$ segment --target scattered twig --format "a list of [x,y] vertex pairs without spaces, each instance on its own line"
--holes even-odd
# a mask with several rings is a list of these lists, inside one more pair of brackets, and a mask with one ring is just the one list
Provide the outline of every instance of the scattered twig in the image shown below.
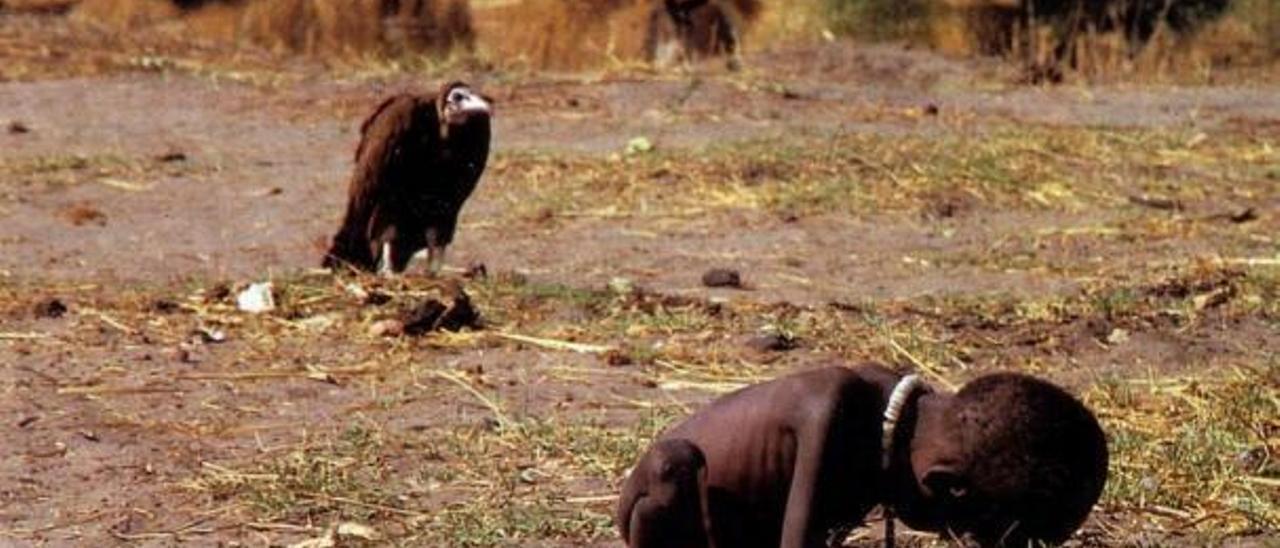
[[946,378],[937,368],[925,362],[914,355],[899,344],[891,334],[885,337],[892,350],[908,360],[917,368],[934,380],[940,383],[950,390],[956,390],[958,387],[955,383]]
[[417,512],[380,504],[366,502],[339,496],[333,496],[320,493],[305,493],[300,496],[315,501],[336,503],[353,506],[382,511],[407,517],[416,518],[420,519],[429,517],[429,515],[421,512]]
[[0,340],[32,340],[48,338],[50,335],[46,333],[36,332],[0,332]]
[[432,371],[431,373],[438,377],[449,381],[459,386],[469,393],[478,400],[493,413],[500,427],[506,429],[513,425],[498,404],[475,388],[469,381],[454,373],[446,371]]
[[134,386],[124,386],[94,385],[92,386],[69,386],[58,388],[56,393],[60,395],[92,395],[115,394],[136,394],[159,393],[172,393],[181,392],[184,390],[174,387]]
[[602,354],[615,350],[612,346],[588,344],[552,339],[535,337],[505,332],[490,332],[492,336],[554,350],[560,350],[584,353]]
[[137,330],[123,323],[102,311],[90,308],[82,308],[81,313],[85,315],[90,315],[96,317],[104,323],[126,334],[132,335],[137,333]]
[[1182,203],[1175,199],[1157,196],[1143,195],[1132,195],[1128,197],[1128,201],[1133,204],[1153,209],[1168,211],[1181,211],[1185,208]]

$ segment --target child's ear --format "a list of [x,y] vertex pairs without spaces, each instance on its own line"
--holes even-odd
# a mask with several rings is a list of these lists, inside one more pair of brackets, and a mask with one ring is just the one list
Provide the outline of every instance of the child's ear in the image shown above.
[[950,465],[934,465],[928,469],[921,481],[929,496],[941,498],[962,499],[968,494],[968,480]]

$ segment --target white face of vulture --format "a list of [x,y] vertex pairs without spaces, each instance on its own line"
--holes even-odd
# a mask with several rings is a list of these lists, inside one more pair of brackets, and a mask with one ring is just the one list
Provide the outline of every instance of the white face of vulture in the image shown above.
[[442,112],[445,122],[450,125],[459,125],[464,123],[473,115],[489,115],[492,107],[488,101],[465,86],[455,86],[448,91],[444,101]]

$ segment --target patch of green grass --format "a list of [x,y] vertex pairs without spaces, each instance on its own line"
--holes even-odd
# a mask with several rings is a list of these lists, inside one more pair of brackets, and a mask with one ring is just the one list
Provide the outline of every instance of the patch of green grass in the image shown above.
[[191,483],[192,488],[206,493],[214,500],[235,499],[248,505],[252,513],[266,520],[312,521],[317,520],[368,520],[379,513],[374,506],[391,502],[389,494],[383,490],[386,474],[380,454],[384,447],[380,434],[363,426],[352,426],[334,437],[305,440],[295,449],[245,470],[235,470],[215,465],[206,469],[204,474]]
[[1125,511],[1150,512],[1149,518],[1167,522],[1170,528],[1227,533],[1277,529],[1280,524],[1280,468],[1273,456],[1280,447],[1274,437],[1280,426],[1280,359],[1212,376],[1168,377],[1108,381],[1097,384],[1086,394],[1086,401],[1099,413],[1111,439],[1112,469],[1103,504]]

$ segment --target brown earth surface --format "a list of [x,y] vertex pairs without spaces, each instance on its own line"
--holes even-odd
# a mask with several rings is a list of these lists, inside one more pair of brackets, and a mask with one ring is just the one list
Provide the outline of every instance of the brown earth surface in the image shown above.
[[[1002,367],[1037,372],[1082,391],[1100,380],[1224,371],[1241,364],[1274,364],[1280,349],[1271,303],[1240,304],[1254,280],[1274,277],[1280,204],[1280,133],[1280,89],[1273,85],[1016,87],[996,61],[950,60],[922,50],[839,43],[748,55],[746,72],[517,75],[461,69],[498,102],[494,164],[466,209],[450,257],[451,275],[483,262],[491,278],[471,285],[493,330],[394,340],[367,334],[386,307],[363,306],[343,288],[349,281],[310,271],[340,217],[356,129],[366,110],[391,91],[433,88],[438,78],[396,72],[365,78],[301,62],[276,75],[250,64],[245,74],[117,64],[0,82],[0,126],[0,153],[0,545],[278,545],[318,536],[335,517],[370,522],[401,543],[433,546],[433,529],[472,531],[438,516],[480,492],[543,500],[572,516],[561,529],[525,531],[466,542],[529,545],[616,545],[606,528],[618,470],[588,475],[555,435],[534,453],[513,455],[514,487],[478,471],[461,482],[423,476],[423,468],[503,452],[502,440],[469,453],[459,448],[507,420],[528,424],[587,423],[624,432],[644,431],[736,385],[823,363],[864,359],[943,367],[952,382]],[[734,200],[696,209],[610,209],[607,190],[546,202],[530,184],[555,186],[557,157],[601,169],[684,170],[788,138],[812,147],[831,139],[975,143],[1000,138],[1012,128],[1049,134],[1088,132],[1237,144],[1255,153],[1238,168],[1204,171],[1172,161],[1137,169],[1170,194],[1212,180],[1174,207],[1135,199],[1152,189],[1082,163],[1077,176],[1111,183],[1117,200],[1084,198],[1074,207],[1006,207],[952,186],[865,210],[756,206]],[[317,513],[266,512],[241,495],[257,476],[221,474],[224,469],[261,470],[303,446],[347,457],[333,440],[355,429],[376,432],[373,454],[390,496],[352,501],[340,491],[296,489]],[[1078,543],[1203,542],[1146,525],[1160,512],[1105,504]],[[254,318],[233,309],[234,291],[265,278],[296,289],[285,313]],[[740,344],[744,336],[794,323],[807,343],[786,354],[759,355]],[[518,333],[618,348],[626,356],[513,340],[501,334]],[[740,270],[746,290],[702,287],[701,275],[714,266]],[[872,156],[862,169],[890,185],[912,169]],[[406,281],[385,283],[396,307],[424,291],[419,270]],[[660,158],[628,164],[627,145],[643,135]],[[0,39],[34,24],[27,16],[0,16]],[[645,290],[619,302],[606,288],[620,278]],[[1231,542],[1267,544],[1264,526],[1232,536]],[[52,297],[69,308],[60,318],[35,309]],[[572,530],[577,518],[602,530]],[[502,414],[466,387],[500,403]],[[659,323],[652,310],[677,310]],[[1231,221],[1251,207],[1256,219]],[[1050,312],[1022,314],[1039,302]]]

